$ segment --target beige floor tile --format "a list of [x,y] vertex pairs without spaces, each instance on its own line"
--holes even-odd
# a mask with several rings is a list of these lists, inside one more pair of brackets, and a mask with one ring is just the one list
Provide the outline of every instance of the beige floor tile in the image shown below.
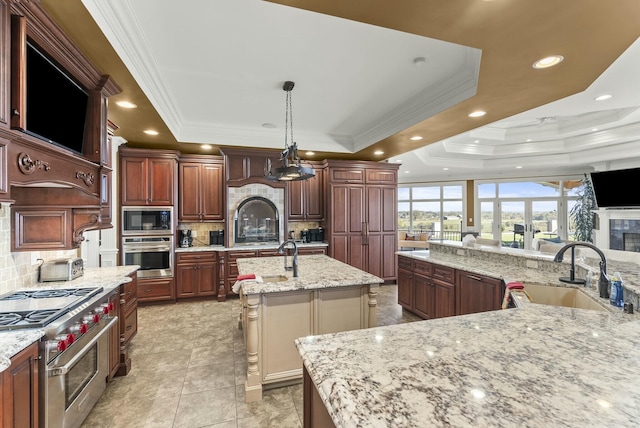
[[208,426],[236,420],[236,409],[234,393],[235,387],[224,388],[206,391],[190,394],[181,394],[180,401],[174,423],[174,427],[179,428],[195,428]]
[[[298,384],[264,391],[262,402],[244,404],[244,383],[246,379],[246,350],[242,332],[236,325],[241,306],[236,298],[221,303],[212,299],[195,302],[180,302],[176,304],[140,306],[138,310],[138,333],[129,346],[133,369],[127,376],[115,378],[109,385],[81,428],[154,428],[187,427],[235,428],[246,427],[300,428],[302,424],[303,410],[302,384]],[[396,286],[381,286],[378,298],[378,325],[386,325],[416,321],[417,317],[403,310],[397,303]]]

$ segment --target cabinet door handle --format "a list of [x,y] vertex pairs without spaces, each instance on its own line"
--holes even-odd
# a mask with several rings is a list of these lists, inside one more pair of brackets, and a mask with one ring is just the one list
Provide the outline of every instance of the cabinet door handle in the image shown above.
[[467,274],[466,277],[477,281],[481,281],[483,279],[477,276]]

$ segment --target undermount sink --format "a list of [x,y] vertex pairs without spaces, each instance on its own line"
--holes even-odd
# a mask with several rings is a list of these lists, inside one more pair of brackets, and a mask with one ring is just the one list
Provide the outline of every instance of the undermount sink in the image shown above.
[[576,288],[548,286],[533,284],[525,284],[525,289],[531,299],[532,303],[576,308],[593,310],[606,311],[602,306],[590,298],[587,294]]
[[262,279],[264,283],[283,282],[289,280],[288,276],[282,275],[264,275],[263,274]]

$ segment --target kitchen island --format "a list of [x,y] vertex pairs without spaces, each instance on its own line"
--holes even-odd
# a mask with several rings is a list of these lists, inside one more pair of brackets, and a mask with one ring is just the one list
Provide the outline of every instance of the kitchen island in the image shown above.
[[302,362],[294,344],[295,339],[306,336],[367,328],[376,326],[376,299],[378,287],[382,279],[324,255],[299,256],[299,277],[294,278],[291,271],[284,270],[284,257],[254,258],[238,259],[238,268],[241,275],[254,274],[260,277],[257,281],[243,281],[240,290],[242,309],[240,321],[245,337],[248,365],[245,389],[245,402],[261,401],[263,385],[270,384],[274,385],[298,382],[302,379]]
[[304,395],[305,405],[304,427],[465,427],[636,426],[640,418],[640,390],[636,387],[640,381],[640,354],[640,321],[618,323],[606,312],[530,304],[527,308],[504,310],[298,339],[296,343],[305,367]]

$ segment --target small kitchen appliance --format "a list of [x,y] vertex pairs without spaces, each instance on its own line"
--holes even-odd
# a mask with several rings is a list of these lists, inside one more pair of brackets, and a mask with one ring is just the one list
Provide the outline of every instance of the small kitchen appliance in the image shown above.
[[224,245],[224,230],[219,230],[215,231],[210,231],[209,234],[209,245]]
[[48,261],[43,263],[40,268],[40,281],[44,282],[55,281],[69,281],[77,278],[83,275],[83,260],[80,258],[62,258]]
[[191,247],[192,245],[193,239],[191,235],[191,230],[187,229],[183,229],[185,230],[179,230],[179,241],[180,247],[186,248],[187,247]]

